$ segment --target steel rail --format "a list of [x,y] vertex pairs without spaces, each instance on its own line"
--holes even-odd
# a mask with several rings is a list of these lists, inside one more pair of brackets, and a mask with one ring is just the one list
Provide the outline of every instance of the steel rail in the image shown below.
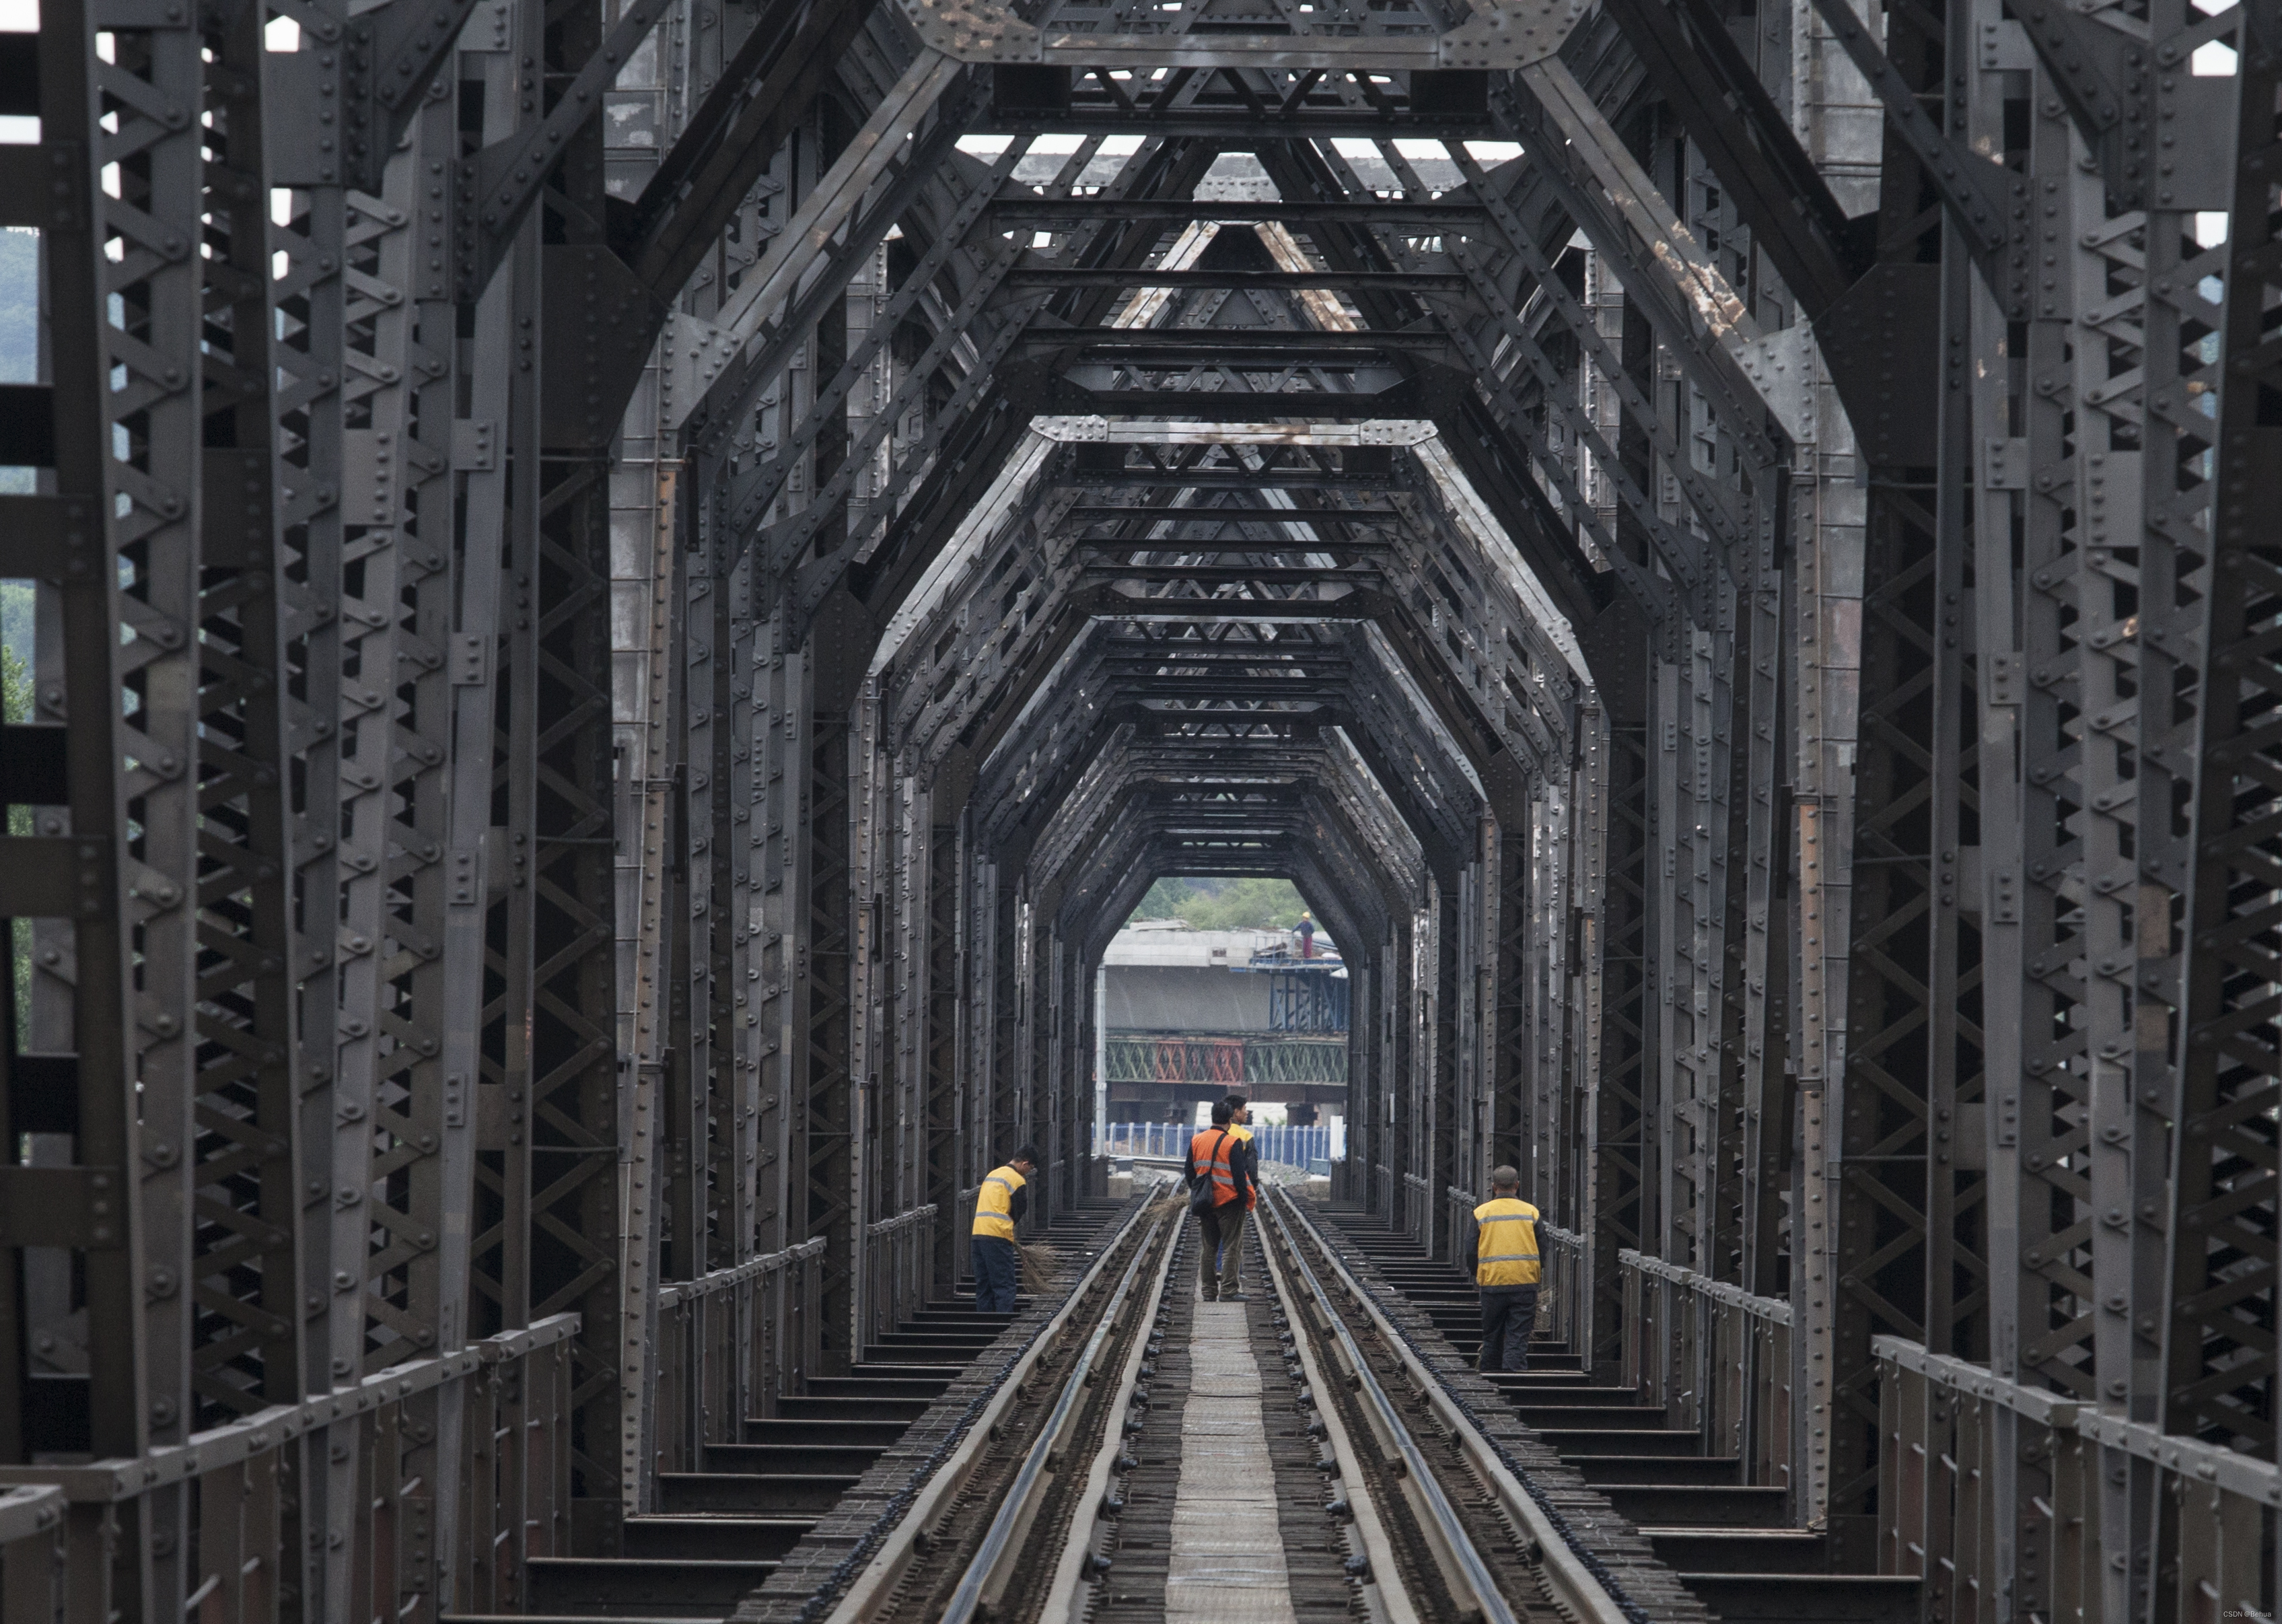
[[[1584,1624],[1634,1624],[1638,1606],[1611,1591],[1570,1545],[1571,1535],[1548,1517],[1463,1409],[1447,1394],[1437,1373],[1425,1365],[1311,1222],[1281,1190],[1269,1189],[1266,1203],[1300,1270],[1327,1309],[1334,1333],[1353,1365],[1352,1379],[1374,1411],[1401,1429],[1393,1406],[1300,1249],[1285,1209],[1314,1237],[1326,1263],[1401,1364],[1409,1385],[1420,1395],[1515,1527],[1533,1545],[1559,1602]],[[1405,1470],[1433,1508],[1437,1530],[1446,1539],[1455,1535],[1462,1550],[1473,1559],[1466,1571],[1490,1624],[1514,1617],[1494,1585],[1405,1428],[1401,1431]]]
[[[1091,1597],[1085,1589],[1101,1573],[1087,1558],[1092,1540],[1078,1538],[1074,1527],[1037,1616],[1043,1624],[1066,1620],[1071,1624],[1083,1624],[1091,1611]],[[1173,1276],[1174,1261],[1179,1252],[1178,1216],[1165,1249],[1164,1263],[1141,1315],[1142,1333],[1133,1338],[1107,1411],[1112,1418],[1128,1413],[1145,1362],[1152,1357],[1152,1337]],[[1105,1517],[1114,1511],[1104,1504],[1110,1477],[1129,1444],[1127,1432],[1121,1426],[1107,1429],[1076,1502],[1079,1517],[1088,1504],[1101,1508]]]
[[863,1568],[849,1583],[825,1624],[860,1624],[877,1616],[927,1534],[963,1490],[980,1457],[1039,1360],[1066,1334],[1082,1300],[1150,1208],[1147,1202],[1137,1203],[1067,1294],[1060,1308],[1003,1372],[988,1403],[974,1418],[959,1445],[911,1494],[907,1509]]
[[[1008,1577],[1007,1563],[1021,1549],[1042,1504],[1044,1489],[1061,1474],[1064,1434],[1078,1414],[1105,1347],[1123,1325],[1122,1314],[1144,1262],[1166,1230],[1162,1219],[1153,1223],[1139,1245],[1022,1463],[940,1620],[940,1624],[970,1624],[981,1612],[995,1619]],[[1152,1304],[1160,1296],[1175,1248],[1168,1243],[1159,1265]],[[1122,1432],[1110,1432],[1105,1447],[1122,1448]]]
[[[1348,1385],[1360,1395],[1370,1419],[1382,1443],[1393,1452],[1388,1465],[1396,1469],[1422,1518],[1422,1527],[1454,1591],[1471,1591],[1484,1624],[1518,1624],[1518,1620],[1427,1460],[1300,1249],[1271,1192],[1267,1204],[1295,1267],[1321,1311],[1317,1322],[1339,1348]],[[1592,1620],[1599,1615],[1587,1612],[1581,1616]]]
[[[1376,1589],[1386,1624],[1414,1624],[1423,1616],[1400,1579],[1392,1541],[1374,1499],[1362,1490],[1362,1457],[1342,1416],[1329,1403],[1316,1406],[1324,1429],[1324,1441],[1337,1463],[1339,1481],[1349,1486],[1346,1494],[1352,1530],[1366,1564],[1362,1582]],[[1293,1345],[1310,1392],[1327,1395],[1331,1390],[1329,1375],[1316,1357],[1312,1341],[1298,1326],[1298,1302],[1264,1233],[1261,1249],[1269,1276],[1294,1327]]]

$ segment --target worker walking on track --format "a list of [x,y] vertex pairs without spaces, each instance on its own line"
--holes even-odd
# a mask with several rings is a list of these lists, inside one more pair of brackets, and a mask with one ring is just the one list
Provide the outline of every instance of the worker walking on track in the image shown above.
[[1223,1100],[1212,1107],[1213,1126],[1198,1132],[1192,1138],[1186,1160],[1184,1183],[1193,1193],[1200,1181],[1208,1181],[1211,1192],[1201,1207],[1191,1198],[1202,1231],[1199,1270],[1199,1295],[1204,1302],[1246,1300],[1240,1287],[1241,1240],[1245,1216],[1257,1201],[1250,1136],[1233,1117],[1240,1114]]
[[1036,1152],[1027,1146],[1015,1152],[1005,1163],[986,1176],[978,1193],[970,1244],[975,1282],[975,1308],[978,1312],[1012,1314],[1015,1309],[1020,1267],[1014,1225],[1028,1210],[1027,1181],[1036,1172]]
[[1542,1275],[1537,1232],[1539,1210],[1518,1198],[1519,1175],[1515,1167],[1502,1165],[1491,1170],[1491,1199],[1474,1208],[1475,1233],[1467,1248],[1465,1262],[1473,1269],[1479,1289],[1483,1333],[1479,1367],[1481,1371],[1525,1371]]

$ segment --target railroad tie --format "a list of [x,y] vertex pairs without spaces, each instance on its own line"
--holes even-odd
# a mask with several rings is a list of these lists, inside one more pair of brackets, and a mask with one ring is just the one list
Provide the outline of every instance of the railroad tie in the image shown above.
[[1198,1303],[1191,1333],[1191,1389],[1183,1411],[1181,1469],[1173,1519],[1165,1602],[1166,1620],[1230,1624],[1292,1624],[1295,1619],[1284,1555],[1273,1468],[1267,1445],[1260,1373],[1242,1304]]

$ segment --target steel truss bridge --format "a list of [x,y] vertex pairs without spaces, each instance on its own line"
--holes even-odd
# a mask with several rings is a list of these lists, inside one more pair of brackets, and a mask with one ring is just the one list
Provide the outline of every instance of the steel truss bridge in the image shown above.
[[0,35],[0,224],[36,235],[36,373],[0,389],[0,571],[35,628],[0,745],[0,897],[15,970],[0,1032],[0,1575],[15,1620],[432,1619],[516,1612],[540,1559],[612,1556],[707,1448],[860,1359],[871,1333],[958,1276],[963,1203],[1008,1147],[1036,1140],[1045,1213],[1092,1197],[1092,968],[1155,875],[1287,874],[1318,902],[1352,977],[1345,1196],[1445,1257],[1491,1164],[1512,1161],[1563,1241],[1581,1366],[1700,1403],[1836,1567],[1922,1575],[1929,1616],[2157,1618],[2276,1605],[2278,1106],[2282,1106],[2282,153],[2277,2],[1373,0],[41,0],[37,33]]
[[1233,1035],[1115,1033],[1107,1037],[1105,1082],[1215,1083],[1241,1092],[1246,1084],[1300,1084],[1345,1083],[1349,1045],[1333,1038],[1282,1037],[1262,1031]]

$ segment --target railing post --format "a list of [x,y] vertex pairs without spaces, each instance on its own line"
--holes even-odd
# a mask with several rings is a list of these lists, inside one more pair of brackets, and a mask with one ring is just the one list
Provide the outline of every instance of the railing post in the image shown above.
[[1642,1272],[1637,1265],[1637,1255],[1628,1251],[1620,1254],[1620,1270],[1625,1334],[1620,1354],[1623,1387],[1641,1387],[1645,1379],[1639,1350],[1644,1333],[1643,1315],[1645,1308]]
[[1976,1395],[1960,1394],[1953,1403],[1952,1487],[1946,1510],[1948,1517],[1942,1545],[1948,1550],[1954,1576],[1952,1595],[1956,1599],[1952,1616],[1979,1616],[1988,1610],[1999,1576],[1987,1558],[1991,1552],[1984,1516],[1996,1511],[1996,1501],[1985,1493],[1988,1483],[1988,1422],[1996,1408]]

